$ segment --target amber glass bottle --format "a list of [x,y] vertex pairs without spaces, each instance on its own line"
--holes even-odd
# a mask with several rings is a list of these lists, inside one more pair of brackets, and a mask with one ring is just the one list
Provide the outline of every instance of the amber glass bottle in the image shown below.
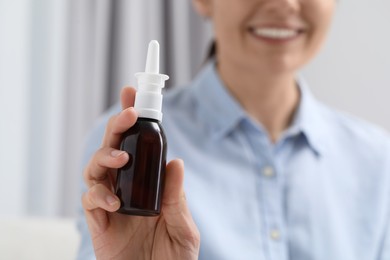
[[128,162],[123,168],[119,169],[117,177],[116,195],[120,198],[121,206],[118,212],[131,215],[153,216],[160,214],[161,201],[165,178],[166,156],[167,147],[165,135],[163,129],[157,120],[143,118],[139,118],[135,125],[124,134],[121,149],[127,151],[130,157]]

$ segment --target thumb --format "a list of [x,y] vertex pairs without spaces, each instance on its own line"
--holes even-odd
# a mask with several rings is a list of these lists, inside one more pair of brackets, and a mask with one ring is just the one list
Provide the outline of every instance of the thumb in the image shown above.
[[184,175],[184,165],[183,160],[177,159],[171,161],[167,166],[166,170],[165,187],[162,204],[162,213],[167,224],[167,229],[172,239],[176,239],[180,241],[186,240],[186,241],[199,244],[200,238],[199,232],[193,220],[187,204],[183,187]]

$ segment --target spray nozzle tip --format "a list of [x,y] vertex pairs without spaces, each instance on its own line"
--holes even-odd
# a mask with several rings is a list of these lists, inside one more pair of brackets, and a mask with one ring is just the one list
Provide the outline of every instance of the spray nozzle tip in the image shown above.
[[154,40],[153,40],[151,41],[150,42],[148,48],[146,64],[145,71],[147,73],[158,74],[159,72],[159,45],[158,41]]

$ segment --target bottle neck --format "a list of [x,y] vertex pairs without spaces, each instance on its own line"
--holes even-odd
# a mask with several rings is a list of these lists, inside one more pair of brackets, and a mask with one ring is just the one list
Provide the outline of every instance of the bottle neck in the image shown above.
[[147,118],[156,120],[161,122],[162,120],[162,96],[161,91],[159,92],[161,93],[157,92],[146,91],[140,87],[136,94],[134,107],[137,112],[139,117],[142,118]]
[[138,117],[137,121],[145,121],[150,122],[161,123],[161,121],[151,118],[142,117]]

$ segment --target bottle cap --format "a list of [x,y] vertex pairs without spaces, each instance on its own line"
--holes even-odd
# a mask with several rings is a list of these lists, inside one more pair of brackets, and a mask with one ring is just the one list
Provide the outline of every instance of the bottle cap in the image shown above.
[[135,74],[138,82],[138,89],[136,94],[134,107],[138,114],[139,118],[148,118],[155,119],[161,122],[162,120],[162,95],[161,93],[166,81],[169,77],[163,74],[159,74],[159,44],[157,40],[152,40],[149,44],[148,49],[145,70],[145,72],[140,72]]

